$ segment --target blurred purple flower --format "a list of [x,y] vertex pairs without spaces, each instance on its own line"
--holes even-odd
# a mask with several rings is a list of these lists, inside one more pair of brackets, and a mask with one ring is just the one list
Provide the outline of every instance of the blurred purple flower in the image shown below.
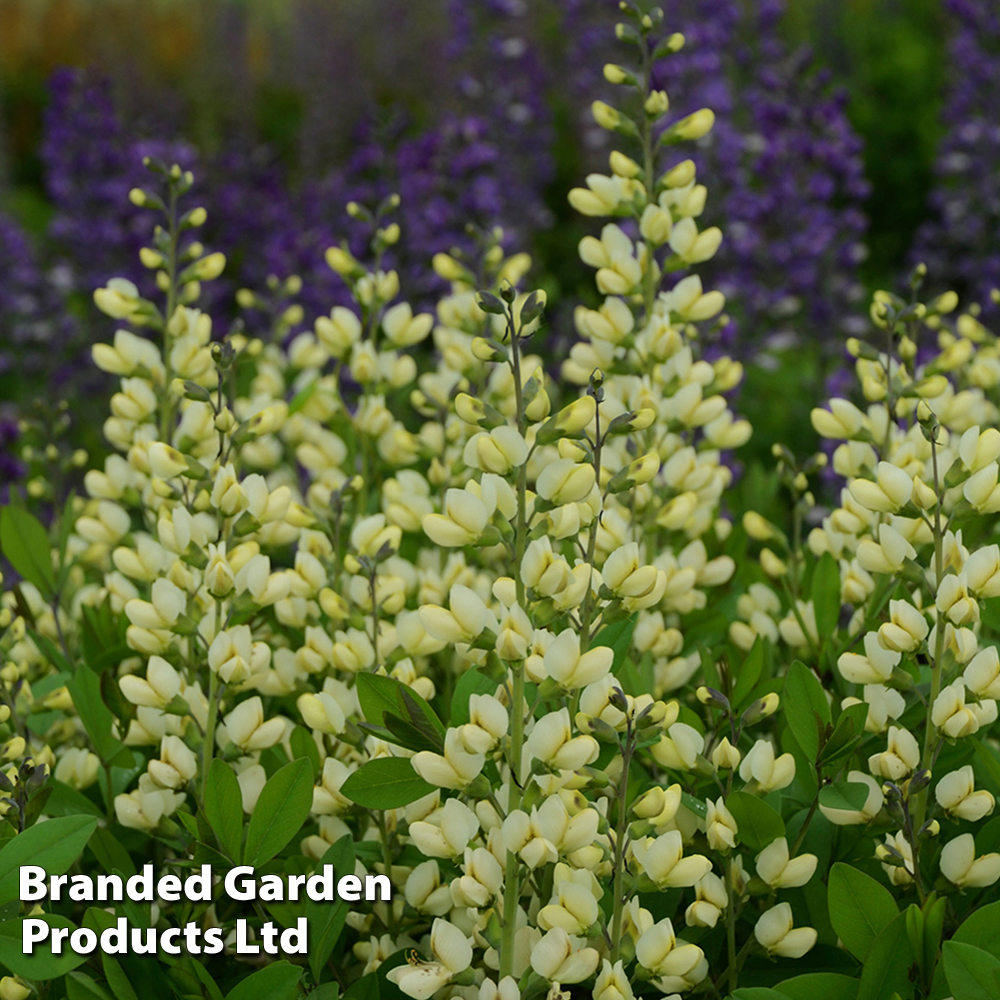
[[933,287],[954,288],[964,303],[979,302],[995,316],[1000,310],[989,299],[990,290],[1000,287],[1000,172],[996,169],[1000,153],[1000,121],[996,112],[1000,96],[1000,9],[994,0],[945,0],[944,7],[953,16],[954,32],[949,45],[950,75],[942,118],[947,130],[940,148],[936,166],[936,184],[930,199],[931,217],[917,232],[912,260],[926,262]]

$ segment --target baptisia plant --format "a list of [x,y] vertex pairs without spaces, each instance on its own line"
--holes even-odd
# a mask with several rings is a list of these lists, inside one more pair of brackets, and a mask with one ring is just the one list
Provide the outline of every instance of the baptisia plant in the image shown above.
[[[871,306],[872,337],[847,343],[857,365],[858,403],[839,397],[811,413],[818,435],[833,443],[833,469],[845,482],[834,510],[817,509],[807,479],[826,462],[825,453],[800,466],[784,448],[776,448],[781,477],[791,493],[795,512],[792,536],[753,512],[744,518],[744,529],[760,548],[762,579],[752,586],[729,635],[743,649],[760,640],[786,647],[796,660],[784,681],[788,728],[781,742],[797,762],[797,794],[810,803],[802,830],[807,842],[851,862],[834,864],[827,886],[831,924],[847,949],[864,963],[860,992],[875,984],[900,996],[968,996],[967,977],[999,966],[988,925],[998,914],[995,887],[1000,877],[1000,827],[991,819],[1000,785],[1000,760],[994,736],[1000,685],[995,598],[1000,594],[1000,556],[991,515],[1000,510],[997,341],[973,308],[951,320],[959,301],[954,291],[920,302],[925,270],[921,265],[911,274],[909,298],[878,291]],[[807,521],[818,524],[804,538]]]
[[[698,226],[708,192],[677,148],[709,134],[711,111],[675,116],[652,71],[685,41],[627,4],[617,32],[627,59],[604,69],[622,99],[592,112],[624,145],[569,198],[583,215],[609,221],[578,245],[598,295],[574,315],[579,337],[555,378],[539,346],[546,297],[522,287],[531,261],[504,252],[500,231],[475,233],[476,252],[438,255],[431,266],[451,287],[432,314],[405,302],[384,253],[399,240],[395,198],[347,210],[371,231],[366,255],[332,246],[325,256],[352,296],[301,333],[300,280],[275,277],[266,292],[241,291],[240,306],[270,312],[269,334],[215,336],[198,294],[226,265],[195,238],[207,212],[188,205],[191,175],[153,160],[154,181],[131,199],[161,219],[141,257],[162,295],[154,301],[120,278],[95,292],[96,305],[123,325],[92,352],[97,366],[121,379],[103,433],[114,451],[54,522],[52,534],[14,505],[0,514],[0,546],[21,577],[4,595],[2,685],[8,860],[49,849],[50,865],[113,872],[144,864],[250,866],[259,874],[386,873],[398,889],[390,902],[320,904],[264,894],[252,914],[234,900],[86,910],[71,901],[43,904],[49,920],[104,928],[118,916],[163,929],[194,921],[234,939],[237,919],[309,925],[306,962],[272,961],[239,989],[287,995],[499,998],[735,996],[762,986],[852,998],[859,960],[865,996],[928,994],[944,986],[938,943],[999,875],[987,820],[999,764],[989,741],[1000,660],[980,628],[1000,587],[1000,555],[956,529],[999,507],[995,341],[971,315],[947,328],[948,299],[925,307],[880,295],[874,314],[885,348],[853,344],[869,410],[838,400],[814,417],[821,434],[842,439],[833,466],[850,480],[839,508],[803,542],[815,459],[800,468],[782,451],[782,473],[795,498],[792,536],[755,513],[734,529],[722,503],[733,476],[726,456],[751,434],[727,403],[742,368],[702,347],[723,320],[724,300],[692,271],[719,248],[721,231]],[[193,954],[146,969],[103,960],[72,972],[74,990],[222,995],[248,973],[240,955],[208,962]],[[0,962],[20,978],[0,985],[11,997],[84,964],[12,955],[0,936]],[[962,968],[990,954],[976,923],[954,947]],[[917,366],[919,331],[938,336],[935,357]],[[893,892],[917,897],[901,915]],[[0,878],[0,906],[18,902]]]

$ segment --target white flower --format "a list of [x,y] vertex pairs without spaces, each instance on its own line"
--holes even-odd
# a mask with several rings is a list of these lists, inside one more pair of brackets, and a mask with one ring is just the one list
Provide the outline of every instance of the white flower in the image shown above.
[[783,754],[776,758],[773,746],[768,740],[758,740],[742,760],[739,770],[740,776],[747,783],[754,782],[763,793],[787,787],[795,779],[795,759],[790,753]]
[[442,918],[436,918],[432,926],[430,944],[435,961],[427,963],[409,964],[398,966],[389,972],[388,977],[400,990],[416,1000],[426,1000],[457,975],[471,966],[473,953],[471,941],[455,926]]
[[711,860],[701,855],[683,856],[683,838],[680,830],[672,830],[656,838],[641,838],[632,842],[631,849],[637,863],[642,871],[660,888],[692,886],[711,869]]
[[971,764],[946,774],[939,780],[935,789],[935,798],[939,805],[951,815],[970,822],[976,822],[993,811],[995,803],[993,795],[986,789],[975,791],[974,774]]
[[818,937],[816,929],[808,927],[793,929],[791,905],[785,902],[772,907],[759,918],[754,929],[754,934],[757,940],[769,954],[790,958],[800,958],[814,946]]
[[804,854],[790,860],[788,844],[786,838],[779,838],[766,847],[755,859],[757,874],[773,889],[801,887],[809,881],[815,872],[818,860],[815,854]]
[[939,863],[941,873],[950,881],[960,888],[978,888],[992,885],[1000,879],[1000,853],[991,853],[976,858],[974,836],[970,833],[965,833],[949,841],[942,850]]
[[563,984],[580,982],[590,977],[595,972],[600,959],[597,950],[584,946],[585,939],[571,936],[560,927],[555,927],[546,933],[532,948],[530,959],[531,968],[544,979]]

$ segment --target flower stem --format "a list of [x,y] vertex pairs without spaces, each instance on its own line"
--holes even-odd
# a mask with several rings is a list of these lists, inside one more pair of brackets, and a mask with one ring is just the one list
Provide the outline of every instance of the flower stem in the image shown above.
[[220,696],[220,687],[218,675],[212,670],[210,676],[208,698],[208,713],[202,751],[201,800],[204,805],[210,761],[213,755],[215,735]]
[[[511,662],[510,749],[510,768],[507,809],[508,815],[519,807],[521,799],[520,777],[525,723],[524,710],[525,682],[523,661]],[[513,967],[517,916],[521,887],[518,855],[508,850],[506,858],[502,933],[500,951],[500,980],[513,974]],[[526,495],[527,489],[526,468],[523,464],[518,472],[517,493],[517,513],[514,574],[518,604],[523,610],[526,606],[524,585],[520,570],[524,555],[526,540]],[[512,314],[507,318],[510,336],[511,368],[514,381],[518,431],[523,435],[527,430],[522,387],[519,348],[519,331],[515,329]]]
[[[931,688],[927,704],[925,734],[921,768],[925,769],[931,766],[936,739],[936,727],[932,720],[933,708],[941,690],[946,622],[940,608],[936,608],[935,643],[932,666]],[[933,525],[935,588],[940,588],[943,573],[943,549],[944,531],[941,518],[944,488],[939,478],[936,432],[936,426],[930,440],[934,483],[938,496]],[[923,826],[926,814],[928,787],[919,792],[914,806],[913,826],[915,838]]]
[[622,748],[623,765],[618,788],[618,822],[615,837],[615,846],[613,884],[613,910],[611,930],[611,962],[613,966],[619,960],[622,931],[624,904],[624,896],[622,887],[625,863],[625,842],[627,834],[627,802],[629,771],[634,748],[632,721],[628,719],[625,742]]

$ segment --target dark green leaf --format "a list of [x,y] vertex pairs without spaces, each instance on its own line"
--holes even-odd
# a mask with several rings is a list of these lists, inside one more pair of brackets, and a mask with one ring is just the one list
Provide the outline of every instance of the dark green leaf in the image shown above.
[[24,509],[8,505],[0,511],[0,550],[19,575],[36,586],[46,600],[51,600],[55,593],[55,577],[51,556],[52,547],[47,532],[40,522]]
[[115,1000],[138,1000],[137,994],[116,958],[107,954],[102,954],[102,964],[105,975]]
[[51,777],[49,783],[52,790],[50,797],[46,805],[46,814],[52,817],[72,815],[86,813],[99,817],[103,816],[102,811],[92,800],[77,790]]
[[380,1000],[380,994],[377,974],[373,972],[366,975],[355,982],[343,995],[343,1000]]
[[362,724],[363,729],[396,745],[401,746],[414,752],[427,751],[439,754],[443,752],[443,742],[434,733],[430,738],[426,732],[412,723],[391,712],[387,712],[382,716],[388,730],[382,730],[377,727],[368,728],[368,724]]
[[860,782],[837,782],[824,786],[820,791],[819,795],[820,805],[830,809],[850,811],[860,811],[864,806],[870,791],[869,786]]
[[864,702],[846,707],[841,711],[834,729],[820,755],[820,761],[825,767],[830,768],[850,753],[864,735],[864,727],[868,713],[868,705]]
[[455,727],[468,723],[469,719],[469,708],[471,696],[475,694],[494,694],[498,686],[497,682],[491,679],[477,669],[470,668],[458,679],[452,696],[450,726]]
[[417,775],[408,759],[392,757],[384,757],[369,761],[348,777],[341,788],[341,794],[362,807],[382,810],[400,808],[434,791],[434,787]]
[[795,661],[789,669],[784,686],[784,716],[793,734],[807,756],[812,760],[816,759],[820,744],[819,727],[831,722],[830,708],[819,680],[801,661]]
[[828,900],[831,924],[845,946],[859,961],[864,961],[877,937],[898,916],[898,908],[891,894],[886,888],[858,869],[843,863],[838,863],[833,866],[829,877]]
[[305,758],[311,762],[314,777],[320,772],[320,762],[319,749],[311,733],[302,726],[296,726],[293,730],[289,740],[294,759]]
[[389,677],[368,673],[358,673],[356,680],[356,690],[362,712],[366,721],[375,725],[384,726],[383,716],[386,711],[398,713],[398,706],[396,695],[396,685],[400,683]]
[[796,976],[777,985],[777,991],[791,1000],[856,1000],[859,984],[858,980],[852,977],[835,973],[819,972]]
[[955,1000],[996,1000],[1000,970],[1000,960],[988,952],[967,943],[951,940],[944,943],[942,955],[947,982]]
[[62,953],[58,955],[53,954],[47,942],[35,945],[31,955],[24,954],[22,948],[24,919],[42,919],[52,928],[76,929],[76,925],[63,916],[55,914],[44,914],[37,918],[20,918],[0,923],[0,963],[13,973],[30,980],[50,980],[63,976],[87,961],[88,956],[75,953],[68,946],[64,939]]
[[741,708],[745,702],[749,700],[761,676],[765,660],[765,640],[759,636],[755,640],[750,650],[739,665],[733,667],[734,683],[732,694],[732,704],[734,708]]
[[905,997],[911,996],[910,968],[914,960],[907,930],[905,914],[900,914],[878,934],[868,951],[862,972],[857,1000],[886,1000],[896,992]]
[[754,852],[760,852],[775,840],[784,836],[785,830],[784,824],[778,812],[762,799],[743,791],[734,791],[725,802],[737,823],[739,840]]
[[383,717],[386,712],[399,716],[430,736],[436,733],[443,743],[445,727],[426,701],[414,691],[394,678],[368,673],[362,673],[357,676],[357,689],[359,701],[366,720],[373,724],[389,728]]
[[130,877],[136,874],[135,864],[129,854],[117,838],[105,827],[98,826],[93,832],[88,843],[88,847],[103,868],[108,872],[118,870],[126,877]]
[[976,737],[969,737],[969,741],[973,746],[977,756],[989,775],[996,784],[1000,787],[1000,758],[994,750]]
[[953,935],[953,940],[973,945],[989,952],[1000,959],[1000,934],[996,931],[1000,925],[1000,901],[990,903],[973,912],[959,927]]
[[79,815],[52,819],[34,826],[17,835],[0,850],[0,904],[19,898],[19,866],[24,865],[37,865],[43,867],[49,875],[65,873],[81,853],[97,824],[97,820],[94,816]]
[[841,604],[841,579],[838,563],[828,551],[820,559],[815,569],[812,582],[811,594],[815,613],[817,632],[821,644],[834,635],[839,621]]
[[[68,1000],[112,1000],[109,994],[94,980],[89,976],[76,970],[68,974],[66,982]],[[120,1000],[126,1000],[123,996]]]
[[66,684],[80,718],[94,746],[95,751],[103,762],[124,768],[132,765],[133,756],[130,750],[112,734],[113,715],[104,702],[101,695],[99,675],[85,667],[80,667]]
[[225,1000],[290,1000],[296,993],[299,980],[303,970],[286,961],[281,961],[264,968],[243,979],[231,990],[226,995]]
[[241,790],[236,776],[229,765],[219,758],[212,758],[205,789],[205,816],[222,849],[234,861],[240,861],[244,815]]
[[[347,901],[341,900],[334,905],[327,903],[319,903],[310,899],[306,903],[305,911],[308,924],[309,946],[309,965],[315,979],[319,982],[321,971],[329,959],[345,925],[348,908]],[[346,834],[330,847],[317,866],[317,871],[327,864],[333,865],[336,878],[354,873],[355,857],[353,841],[350,834]]]
[[311,807],[313,794],[313,778],[309,761],[300,758],[279,769],[263,788],[249,823],[244,855],[244,864],[258,868],[279,853],[299,830],[307,818]]
[[591,646],[601,646],[610,647],[614,653],[614,659],[611,668],[611,672],[616,674],[621,668],[628,654],[638,615],[633,615],[628,618],[605,627],[598,633]]

